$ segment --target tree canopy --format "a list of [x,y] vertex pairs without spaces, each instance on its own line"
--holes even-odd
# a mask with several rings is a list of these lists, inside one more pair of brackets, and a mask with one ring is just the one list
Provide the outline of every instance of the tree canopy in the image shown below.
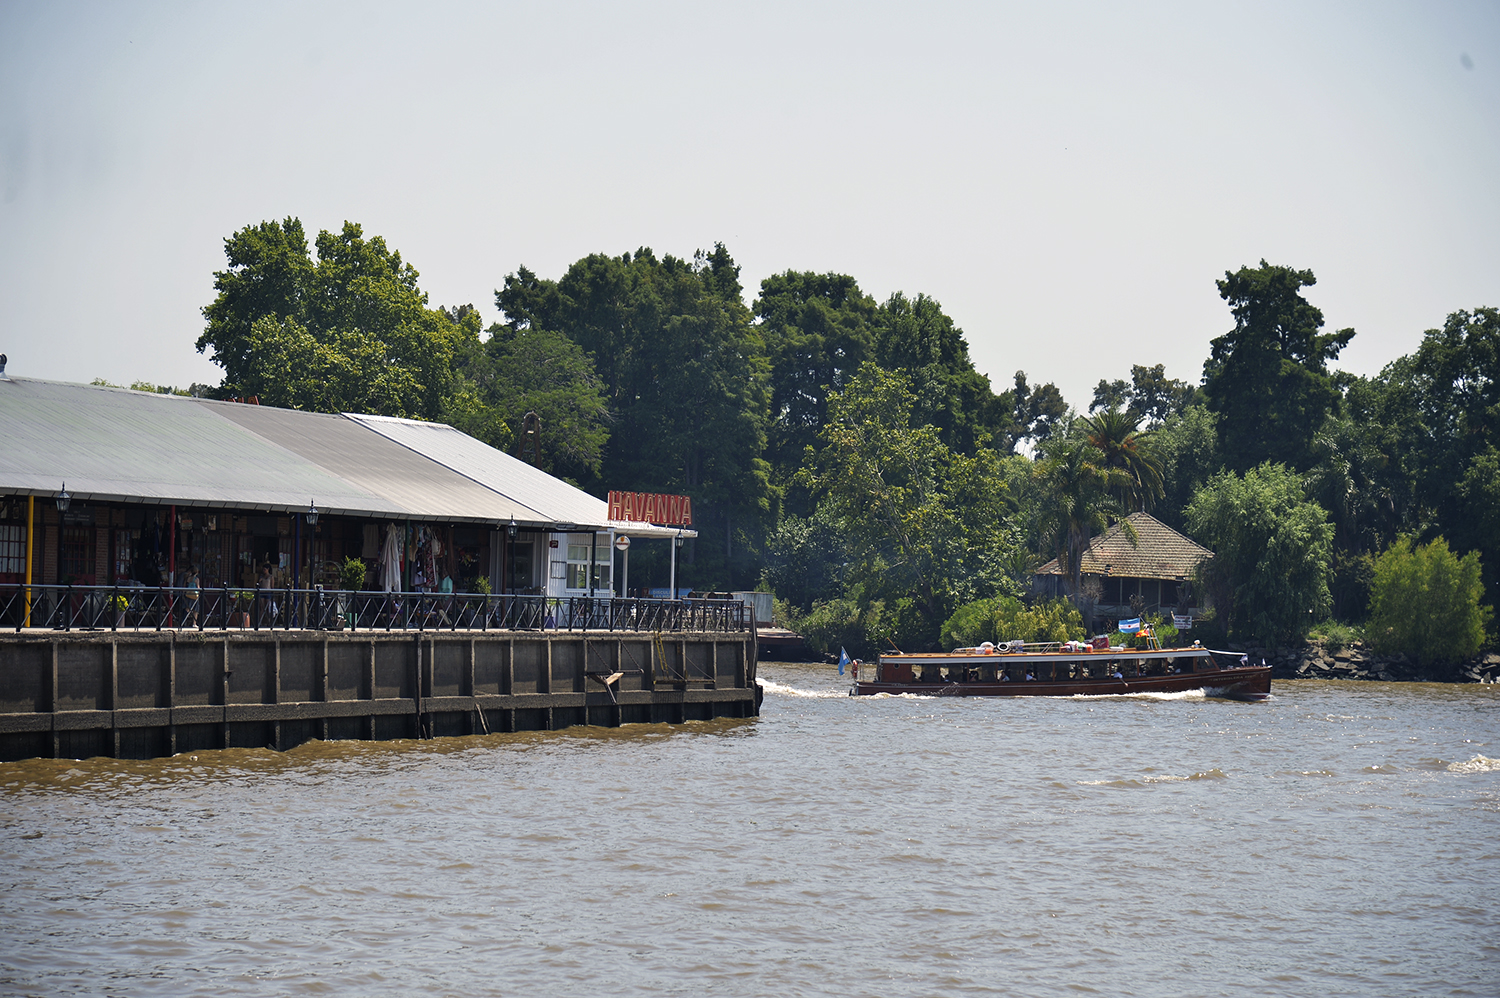
[[1493,613],[1489,606],[1480,604],[1484,594],[1478,552],[1457,557],[1441,537],[1425,545],[1417,545],[1405,534],[1393,543],[1375,563],[1368,633],[1375,650],[1388,654],[1403,654],[1422,664],[1452,664],[1475,655],[1483,644],[1485,628]]
[[[611,488],[691,494],[701,536],[682,550],[681,584],[719,589],[767,585],[824,641],[897,637],[910,647],[933,647],[944,621],[965,605],[1023,592],[1037,563],[1059,557],[1078,608],[1091,608],[1079,570],[1090,539],[1134,510],[1145,510],[1219,552],[1201,581],[1230,632],[1271,642],[1298,635],[1328,611],[1356,623],[1374,606],[1376,569],[1401,536],[1412,557],[1441,535],[1463,565],[1477,564],[1489,603],[1500,597],[1500,308],[1458,310],[1373,378],[1333,369],[1354,331],[1323,332],[1324,315],[1304,297],[1313,271],[1266,263],[1227,272],[1216,283],[1234,327],[1208,341],[1201,387],[1169,377],[1164,364],[1132,364],[1120,377],[1100,379],[1081,418],[1055,386],[1018,371],[1000,390],[974,364],[966,332],[932,295],[898,291],[877,302],[850,274],[785,269],[764,279],[748,305],[738,265],[723,244],[682,257],[651,251],[586,254],[552,277],[518,264],[493,293],[502,319],[485,330],[473,305],[432,307],[411,262],[353,221],[310,238],[297,217],[249,225],[229,236],[197,346],[225,371],[217,392],[303,409],[368,412],[445,421],[497,447],[519,452],[528,413],[541,420],[540,466],[599,496]],[[632,555],[637,578],[650,577],[665,556],[648,548]]]
[[1241,475],[1229,471],[1216,476],[1197,492],[1186,510],[1189,532],[1212,549],[1216,555],[1200,564],[1200,580],[1232,630],[1254,636],[1268,647],[1303,634],[1330,611],[1331,603],[1327,578],[1333,529],[1323,508],[1305,498],[1298,476],[1284,465],[1267,462]]
[[1240,472],[1270,460],[1302,470],[1312,464],[1312,440],[1327,415],[1340,408],[1340,391],[1326,368],[1355,334],[1352,328],[1325,335],[1319,331],[1324,323],[1322,312],[1304,299],[1300,290],[1317,282],[1312,271],[1271,265],[1262,260],[1259,268],[1243,267],[1217,282],[1220,295],[1228,303],[1235,320],[1235,329],[1212,340],[1202,382],[1210,410],[1217,414],[1220,451],[1227,466]]

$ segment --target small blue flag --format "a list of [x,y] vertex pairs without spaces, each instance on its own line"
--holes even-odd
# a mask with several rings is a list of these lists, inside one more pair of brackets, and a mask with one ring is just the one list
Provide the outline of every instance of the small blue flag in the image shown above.
[[850,659],[845,649],[841,645],[841,652],[838,664],[838,676],[844,676],[846,666],[850,664]]
[[1140,618],[1126,620],[1121,620],[1118,625],[1118,629],[1121,633],[1128,634],[1133,634],[1141,631],[1142,622]]

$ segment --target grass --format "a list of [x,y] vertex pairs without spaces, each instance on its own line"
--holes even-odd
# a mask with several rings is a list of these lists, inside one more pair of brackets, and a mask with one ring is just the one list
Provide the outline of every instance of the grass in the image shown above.
[[1336,652],[1347,646],[1364,640],[1363,628],[1333,620],[1328,620],[1312,627],[1308,633],[1309,638],[1323,643],[1327,651]]

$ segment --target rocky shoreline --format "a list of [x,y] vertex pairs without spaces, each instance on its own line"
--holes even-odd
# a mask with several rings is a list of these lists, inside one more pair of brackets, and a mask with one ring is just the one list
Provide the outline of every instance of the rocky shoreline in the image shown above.
[[1228,646],[1231,650],[1244,652],[1254,661],[1263,660],[1272,666],[1273,679],[1328,679],[1400,682],[1488,683],[1500,682],[1500,654],[1486,654],[1467,662],[1448,666],[1418,665],[1403,655],[1381,656],[1374,653],[1362,641],[1330,649],[1323,642],[1309,641],[1302,646],[1271,649],[1233,645]]

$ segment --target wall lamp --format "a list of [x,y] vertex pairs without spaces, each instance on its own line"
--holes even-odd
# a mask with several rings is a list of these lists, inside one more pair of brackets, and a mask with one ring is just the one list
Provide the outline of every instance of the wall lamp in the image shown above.
[[56,499],[57,507],[60,512],[66,512],[70,506],[71,496],[67,493],[64,481],[62,491],[57,495]]

